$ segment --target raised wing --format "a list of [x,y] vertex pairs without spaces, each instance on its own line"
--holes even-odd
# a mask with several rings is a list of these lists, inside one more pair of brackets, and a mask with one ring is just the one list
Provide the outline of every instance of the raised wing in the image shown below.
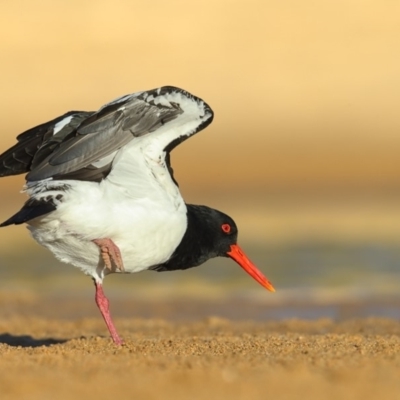
[[37,163],[51,152],[53,147],[60,142],[63,138],[76,129],[83,120],[92,114],[92,112],[75,111],[71,111],[63,115],[45,123],[30,129],[22,133],[17,137],[18,143],[0,155],[0,177],[20,174],[29,172]]
[[[169,163],[169,153],[176,145],[208,125],[213,119],[212,110],[204,101],[179,88],[168,86],[123,96],[105,105],[96,112],[72,112],[24,133],[19,138],[25,137],[24,143],[29,143],[30,137],[40,137],[40,144],[35,153],[28,147],[30,159],[22,158],[23,166],[14,167],[12,174],[30,171],[26,177],[29,182],[52,178],[57,179],[102,180],[111,169],[113,160],[118,150],[134,139],[150,134],[165,153],[168,169],[172,173]],[[3,158],[8,159],[13,152],[11,148],[0,157],[0,163]],[[55,127],[61,128],[56,132]]]

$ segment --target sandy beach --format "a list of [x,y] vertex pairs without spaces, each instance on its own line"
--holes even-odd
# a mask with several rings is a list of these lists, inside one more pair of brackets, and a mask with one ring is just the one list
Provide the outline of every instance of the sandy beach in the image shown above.
[[[235,321],[215,316],[177,322],[173,315],[170,319],[160,318],[172,304],[158,302],[147,304],[148,318],[116,318],[116,323],[125,341],[123,346],[115,346],[107,336],[104,324],[93,304],[83,304],[79,315],[79,302],[42,297],[21,296],[8,299],[1,297],[0,342],[0,385],[3,399],[73,399],[84,398],[109,399],[113,397],[143,399],[312,399],[397,399],[400,392],[400,324],[392,319],[356,318],[337,321],[325,318],[314,320],[289,320],[258,322]],[[121,314],[122,302],[117,302],[117,316]],[[202,306],[193,301],[193,308]],[[50,317],[59,313],[59,318]]]

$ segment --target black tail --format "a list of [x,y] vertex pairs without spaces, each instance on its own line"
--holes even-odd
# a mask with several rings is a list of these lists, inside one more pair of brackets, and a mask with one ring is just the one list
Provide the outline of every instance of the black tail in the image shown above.
[[35,199],[29,199],[24,205],[20,211],[19,211],[7,220],[0,224],[0,227],[16,224],[14,225],[18,225],[56,210],[56,206],[53,202],[52,196],[48,198],[43,198],[39,200]]

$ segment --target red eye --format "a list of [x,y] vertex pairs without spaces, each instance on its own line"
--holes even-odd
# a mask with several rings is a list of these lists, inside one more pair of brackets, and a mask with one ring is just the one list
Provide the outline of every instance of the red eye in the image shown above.
[[231,226],[228,224],[223,224],[221,227],[222,231],[226,233],[230,233],[231,229]]

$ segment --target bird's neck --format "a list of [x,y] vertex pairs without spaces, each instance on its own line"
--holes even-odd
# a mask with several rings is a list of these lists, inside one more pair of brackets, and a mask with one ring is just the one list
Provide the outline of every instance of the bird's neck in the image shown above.
[[187,228],[181,241],[169,260],[165,263],[152,269],[160,271],[182,270],[197,266],[203,263],[209,259],[218,255],[214,254],[212,236],[210,233],[210,228],[207,222],[210,217],[210,213],[214,211],[208,207],[204,206],[193,205],[187,204]]

